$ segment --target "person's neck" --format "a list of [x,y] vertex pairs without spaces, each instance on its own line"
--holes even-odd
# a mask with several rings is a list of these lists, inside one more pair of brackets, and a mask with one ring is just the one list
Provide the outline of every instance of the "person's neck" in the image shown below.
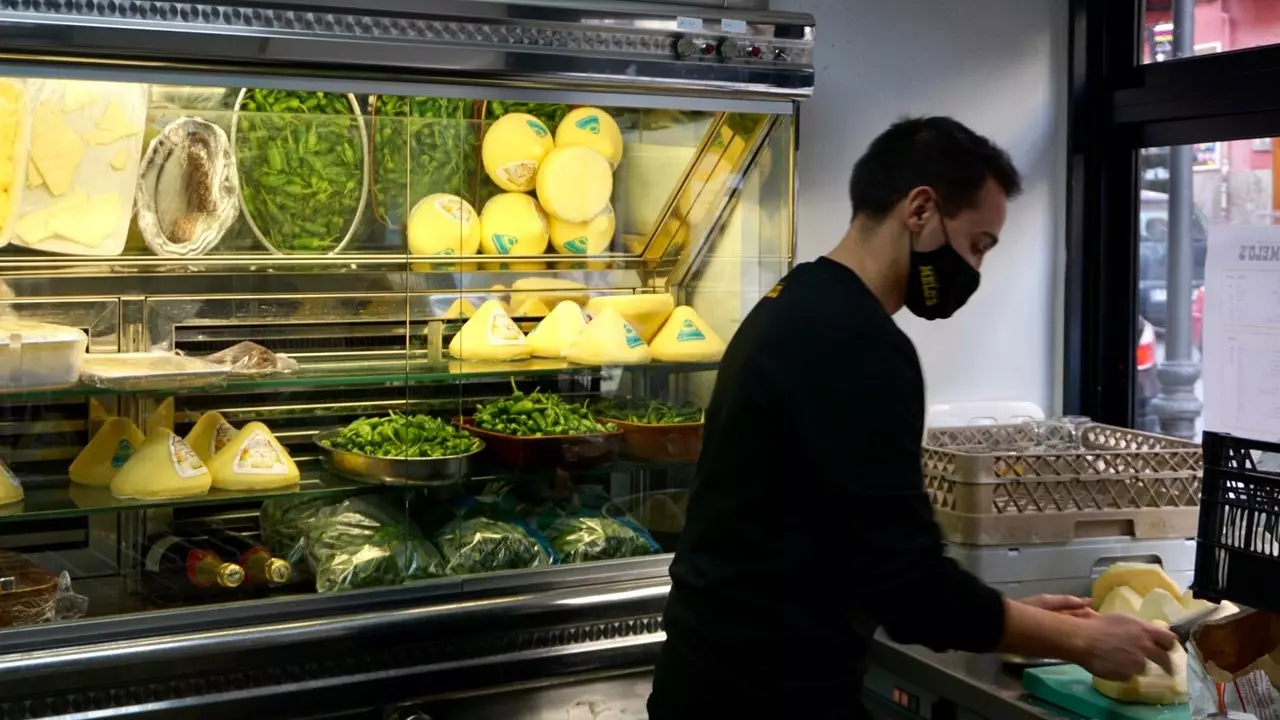
[[894,244],[902,242],[901,238],[890,238],[882,226],[877,226],[860,219],[855,219],[840,242],[826,257],[847,267],[857,274],[890,315],[902,308],[905,301],[905,278],[908,269],[902,264],[908,260]]

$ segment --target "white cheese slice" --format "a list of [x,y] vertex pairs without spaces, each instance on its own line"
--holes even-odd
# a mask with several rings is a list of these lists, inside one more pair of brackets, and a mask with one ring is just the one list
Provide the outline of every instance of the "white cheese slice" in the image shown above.
[[81,109],[97,101],[100,97],[99,84],[91,81],[67,81],[64,87],[62,109],[64,113],[70,113]]
[[131,120],[117,102],[109,101],[102,117],[98,120],[96,129],[85,134],[85,140],[92,145],[107,145],[140,132],[142,128]]
[[87,202],[88,196],[80,190],[73,194],[41,209],[29,212],[18,220],[15,230],[24,244],[32,246],[51,237],[56,233],[50,228],[50,222],[53,216],[82,205]]
[[84,146],[80,138],[70,127],[59,110],[48,100],[38,105],[34,114],[31,135],[30,157],[38,169],[50,193],[56,196],[62,195],[72,188],[76,171],[84,155]]
[[64,208],[50,216],[47,227],[51,233],[88,247],[99,247],[116,228],[120,219],[120,200],[113,192],[88,196],[83,202]]
[[110,160],[110,164],[112,168],[118,171],[122,171],[127,168],[129,159],[128,152],[123,149]]

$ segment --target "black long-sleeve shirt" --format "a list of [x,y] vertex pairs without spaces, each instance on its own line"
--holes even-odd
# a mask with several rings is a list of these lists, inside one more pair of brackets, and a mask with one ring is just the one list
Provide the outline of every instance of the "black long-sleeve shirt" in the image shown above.
[[924,420],[924,381],[915,348],[855,272],[826,258],[798,266],[751,310],[727,348],[707,412],[704,442],[684,529],[671,567],[672,587],[663,618],[667,635],[648,706],[653,720],[711,717],[857,717],[865,655],[877,625],[898,642],[977,652],[993,651],[1003,635],[1004,614],[1001,596],[944,556],[942,540],[923,487],[920,450]]

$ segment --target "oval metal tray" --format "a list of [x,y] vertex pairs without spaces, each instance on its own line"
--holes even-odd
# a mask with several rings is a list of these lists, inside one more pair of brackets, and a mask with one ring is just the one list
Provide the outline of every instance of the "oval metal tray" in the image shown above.
[[340,429],[318,433],[314,438],[314,442],[321,451],[325,465],[333,472],[356,481],[386,486],[440,487],[455,485],[471,477],[474,458],[485,449],[484,440],[479,440],[481,447],[465,455],[430,458],[394,458],[370,456],[331,448],[327,443],[339,435]]

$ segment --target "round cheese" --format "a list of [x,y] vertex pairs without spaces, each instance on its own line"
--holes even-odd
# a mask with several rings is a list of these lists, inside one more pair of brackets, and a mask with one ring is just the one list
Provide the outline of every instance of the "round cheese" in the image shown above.
[[594,150],[580,145],[554,149],[548,154],[538,170],[536,181],[538,199],[546,212],[564,221],[585,223],[604,212],[611,198],[613,186],[613,175],[607,159]]
[[612,206],[610,203],[603,213],[584,223],[569,222],[553,216],[549,220],[550,242],[558,253],[577,255],[595,255],[607,251],[612,243],[615,231],[616,220]]
[[556,128],[555,141],[556,147],[583,146],[595,150],[608,159],[612,168],[617,169],[623,155],[623,140],[621,131],[613,117],[603,110],[593,107],[581,107],[569,112]]
[[436,193],[425,197],[416,204],[411,211],[406,224],[406,228],[409,252],[414,255],[471,255],[476,253],[480,244],[481,223],[473,207],[459,196],[446,193]]
[[532,196],[522,193],[503,193],[492,198],[486,203],[481,213],[481,229],[480,248],[483,253],[494,255],[538,255],[545,252],[549,239],[548,220],[536,201]]
[[498,119],[485,132],[481,147],[482,163],[488,177],[502,189],[509,192],[527,192],[534,189],[536,176],[543,159],[554,149],[554,141],[548,128],[534,116],[522,113],[510,113]]
[[212,485],[216,488],[233,491],[254,491],[275,489],[296,485],[300,478],[298,468],[287,452],[265,425],[259,422],[249,422],[214,455],[208,466],[213,476]]

